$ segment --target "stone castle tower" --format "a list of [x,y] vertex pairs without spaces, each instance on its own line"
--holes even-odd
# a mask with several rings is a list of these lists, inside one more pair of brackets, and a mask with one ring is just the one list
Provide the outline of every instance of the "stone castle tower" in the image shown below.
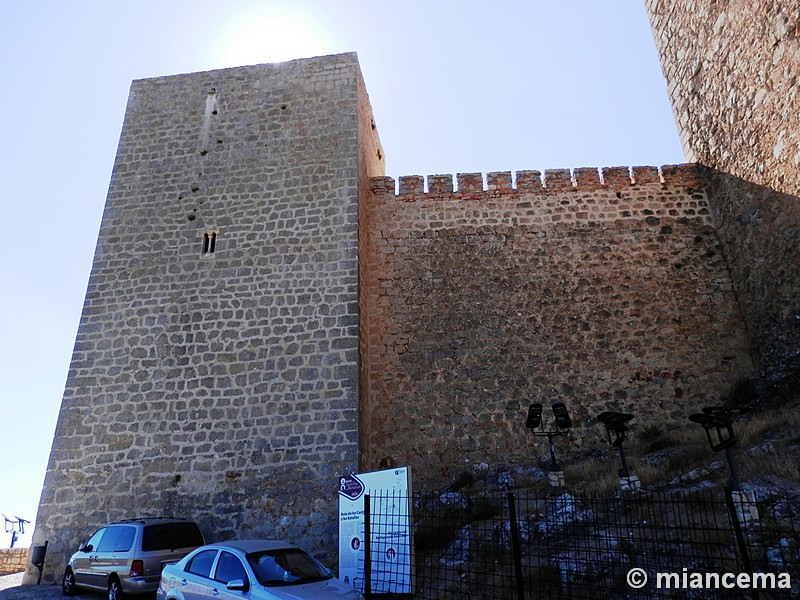
[[369,176],[383,174],[379,142],[355,54],[137,81],[132,86],[39,510],[37,539],[49,539],[48,568],[52,578],[87,530],[105,521],[140,515],[192,515],[211,539],[241,535],[298,539],[316,550],[334,536],[330,492],[338,474],[355,469],[358,447],[358,204],[368,190]]
[[[800,229],[797,154],[797,114],[796,81],[753,91],[758,62],[742,77],[724,69],[727,41],[748,25],[742,3],[701,1],[689,12],[670,1],[647,1],[686,154],[700,165],[500,173],[444,175],[391,179],[383,177],[382,151],[355,55],[351,54],[145,80],[133,83],[39,509],[34,543],[50,541],[44,577],[58,578],[66,557],[94,525],[131,516],[174,514],[195,518],[210,540],[244,536],[288,538],[330,558],[336,545],[335,480],[342,473],[407,464],[420,487],[437,486],[474,465],[530,464],[534,452],[522,423],[528,402],[564,400],[572,406],[576,446],[593,444],[593,417],[605,408],[646,412],[653,420],[679,420],[743,376],[759,370],[776,380],[792,376],[798,343],[800,244],[790,242]],[[763,2],[761,7],[781,34],[782,54],[770,40],[753,46],[759,58],[771,46],[781,70],[797,66],[796,16],[788,1]],[[738,129],[747,109],[729,122],[715,116],[731,91],[737,106],[756,102],[765,127]],[[730,152],[735,142],[754,152]]]

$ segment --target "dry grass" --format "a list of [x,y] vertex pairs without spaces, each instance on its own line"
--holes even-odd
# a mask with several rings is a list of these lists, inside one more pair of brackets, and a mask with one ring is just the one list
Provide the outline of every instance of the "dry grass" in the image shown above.
[[[695,470],[702,470],[704,479],[725,481],[729,476],[724,452],[712,452],[705,434],[700,426],[687,422],[685,427],[660,430],[655,426],[632,432],[625,448],[631,473],[637,475],[645,487],[660,487]],[[757,476],[774,475],[800,483],[800,398],[775,410],[765,410],[741,416],[734,424],[734,431],[740,441],[735,447],[734,454],[740,478],[744,480]],[[565,475],[569,487],[578,492],[604,494],[612,493],[620,488],[617,473],[620,463],[617,451],[609,450],[605,460],[590,458],[565,464]],[[709,465],[722,462],[724,468],[710,469]]]
[[744,480],[763,475],[772,475],[796,482],[800,483],[800,456],[795,452],[792,456],[780,455],[753,455],[745,454],[741,456],[737,456],[737,461],[740,477]]

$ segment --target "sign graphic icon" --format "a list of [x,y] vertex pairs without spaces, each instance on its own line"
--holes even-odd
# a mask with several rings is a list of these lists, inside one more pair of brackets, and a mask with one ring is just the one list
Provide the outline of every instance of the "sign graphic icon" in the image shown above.
[[359,479],[353,475],[348,475],[340,478],[339,493],[347,498],[351,500],[356,500],[362,496],[365,491],[365,487]]

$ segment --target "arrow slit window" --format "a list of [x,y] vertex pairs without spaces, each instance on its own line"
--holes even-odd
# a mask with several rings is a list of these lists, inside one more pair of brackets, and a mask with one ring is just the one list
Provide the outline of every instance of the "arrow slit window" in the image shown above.
[[215,252],[217,233],[212,231],[213,232],[206,232],[203,234],[202,249],[202,254],[205,255],[214,253]]

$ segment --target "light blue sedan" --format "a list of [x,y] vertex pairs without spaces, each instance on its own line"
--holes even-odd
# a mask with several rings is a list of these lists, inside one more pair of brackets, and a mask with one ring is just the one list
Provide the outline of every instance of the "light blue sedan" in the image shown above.
[[249,540],[226,542],[201,546],[176,563],[164,566],[156,600],[248,599],[253,600],[363,600],[363,596],[356,590],[343,584],[320,562],[298,547],[283,542],[271,541]]

